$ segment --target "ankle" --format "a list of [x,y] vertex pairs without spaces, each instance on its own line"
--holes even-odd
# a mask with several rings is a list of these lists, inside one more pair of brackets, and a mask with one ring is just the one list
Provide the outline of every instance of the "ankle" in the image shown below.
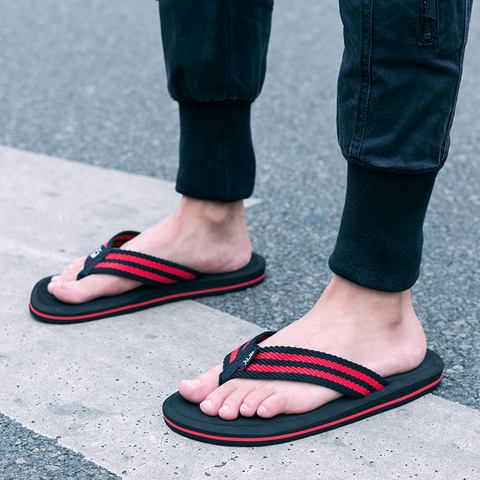
[[378,321],[390,328],[395,328],[399,327],[406,321],[418,321],[413,308],[411,297],[410,290],[395,293],[372,290],[355,284],[336,275],[335,274],[320,300],[324,309],[326,305],[334,306],[343,318],[349,318],[356,323],[373,322]]
[[215,229],[232,224],[239,223],[245,224],[245,213],[243,204],[243,200],[230,203],[225,203],[216,201],[204,200],[183,196],[177,211],[175,215],[180,222],[195,219],[208,225],[210,228]]
[[[250,261],[252,248],[246,224],[246,220],[243,202],[226,203],[196,199],[184,196],[175,214],[156,226],[165,232],[165,226],[168,232],[162,253],[178,263],[186,264],[186,256],[191,259],[190,267],[203,273],[219,273],[237,270],[244,267]],[[180,258],[176,260],[178,252],[182,252]]]

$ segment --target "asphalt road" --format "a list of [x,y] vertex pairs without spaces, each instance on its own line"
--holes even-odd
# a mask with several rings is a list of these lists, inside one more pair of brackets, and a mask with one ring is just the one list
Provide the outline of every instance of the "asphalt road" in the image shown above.
[[[86,0],[28,2],[0,0],[0,144],[169,180],[175,180],[178,134],[177,106],[167,95],[156,1],[120,0],[113,2]],[[326,263],[334,244],[343,204],[346,165],[336,144],[335,121],[336,78],[341,56],[341,28],[336,1],[303,0],[299,2],[277,0],[266,81],[263,92],[253,108],[253,127],[258,163],[258,177],[254,196],[263,201],[249,209],[248,222],[255,249],[268,257],[268,279],[261,287],[227,296],[202,300],[206,304],[270,329],[280,329],[309,310],[331,277]],[[480,410],[480,303],[480,167],[480,15],[474,10],[449,160],[440,173],[425,224],[425,247],[421,278],[414,289],[414,301],[431,346],[445,359],[446,373],[437,395]],[[64,452],[55,441],[38,436],[0,415],[0,478],[115,478],[72,452]],[[15,460],[35,448],[51,448],[62,458],[58,472],[40,468],[35,474],[25,472]]]

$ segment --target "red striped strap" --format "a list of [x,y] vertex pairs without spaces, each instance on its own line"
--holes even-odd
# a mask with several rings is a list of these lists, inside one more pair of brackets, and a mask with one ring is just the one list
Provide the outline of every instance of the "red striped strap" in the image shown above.
[[301,348],[276,346],[272,347],[261,347],[257,344],[270,336],[275,332],[265,332],[246,343],[224,358],[224,369],[220,376],[220,385],[233,378],[270,379],[292,380],[317,384],[337,391],[349,397],[360,398],[386,387],[389,382],[378,374],[360,365],[333,355]]
[[126,231],[116,235],[105,244],[101,246],[89,255],[85,262],[84,268],[77,276],[78,280],[92,274],[97,274],[101,273],[110,274],[139,281],[145,284],[155,286],[176,283],[186,280],[191,280],[199,278],[203,275],[196,271],[175,263],[148,255],[136,252],[120,249],[119,247],[139,234],[138,232]]

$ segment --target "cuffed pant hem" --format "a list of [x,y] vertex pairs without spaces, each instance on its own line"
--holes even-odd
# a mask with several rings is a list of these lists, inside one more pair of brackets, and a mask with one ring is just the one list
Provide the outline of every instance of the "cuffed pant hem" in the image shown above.
[[413,175],[400,175],[389,172],[365,168],[349,163],[348,168],[346,200],[338,236],[335,248],[329,260],[329,265],[332,271],[341,277],[363,287],[386,292],[400,292],[411,288],[418,278],[423,244],[423,223],[437,172]]
[[228,101],[206,103],[191,101],[180,101],[180,160],[176,188],[179,193],[195,198],[225,202],[232,202],[247,198],[252,195],[255,179],[255,158],[251,136],[250,119],[251,103]]

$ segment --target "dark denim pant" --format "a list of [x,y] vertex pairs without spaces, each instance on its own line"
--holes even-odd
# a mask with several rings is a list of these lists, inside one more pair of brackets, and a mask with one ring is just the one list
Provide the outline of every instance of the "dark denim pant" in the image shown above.
[[[338,137],[343,153],[349,164],[346,201],[337,243],[330,260],[330,267],[337,274],[360,285],[379,290],[400,291],[410,288],[418,277],[423,239],[423,222],[436,174],[443,164],[448,153],[449,137],[460,79],[472,0],[340,0],[340,10],[343,23],[345,48],[338,83]],[[163,42],[170,95],[179,102],[181,131],[179,169],[177,179],[177,191],[191,197],[229,202],[249,197],[254,189],[255,160],[250,131],[250,105],[260,93],[265,75],[273,0],[159,0]]]

